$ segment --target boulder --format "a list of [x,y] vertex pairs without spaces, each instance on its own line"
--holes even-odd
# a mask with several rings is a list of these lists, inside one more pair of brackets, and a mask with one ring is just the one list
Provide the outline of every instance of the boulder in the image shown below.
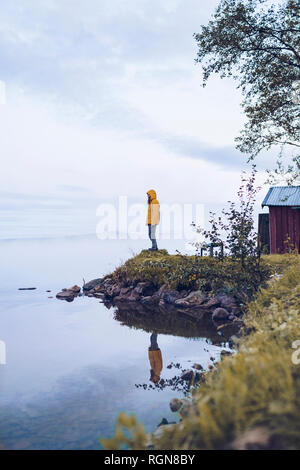
[[103,279],[101,278],[97,278],[99,279],[95,279],[83,285],[83,291],[88,291],[92,289],[101,284],[102,284]]
[[106,295],[110,297],[114,297],[119,295],[121,290],[121,287],[117,284],[111,284],[113,285],[108,285],[108,287],[106,289]]
[[[136,286],[132,289],[130,294],[127,298],[128,301],[137,301],[144,297],[150,297],[149,292],[153,293],[154,289],[154,288],[151,282],[138,282]],[[144,295],[147,294],[149,295]]]
[[77,295],[75,292],[69,289],[64,289],[56,295],[56,298],[61,300],[65,300],[69,302],[73,301],[74,299]]
[[76,293],[78,293],[82,290],[81,289],[79,286],[75,285],[71,288],[70,289],[70,290]]
[[128,287],[124,287],[126,288],[121,288],[120,291],[119,295],[114,297],[114,301],[117,302],[122,302],[127,301],[129,297],[130,297],[132,292],[132,288]]
[[138,282],[134,290],[137,294],[144,296],[152,296],[155,291],[155,289],[152,283],[153,282],[147,281],[143,282]]
[[[147,303],[153,305],[157,305],[163,297],[164,295],[165,294],[169,292],[169,288],[167,284],[163,284],[158,290],[151,295],[151,303],[149,300]],[[144,297],[148,297],[150,296],[146,296]],[[143,302],[145,303],[147,302]],[[164,303],[163,301],[162,303]]]
[[130,302],[135,302],[139,300],[140,299],[140,295],[133,290],[130,294],[131,295],[127,296],[126,300]]
[[234,297],[227,294],[218,294],[217,296],[216,294],[216,299],[218,299],[220,303],[220,306],[231,312],[232,312],[232,309],[239,309],[236,299]]
[[163,284],[155,294],[154,292],[154,295],[159,297],[160,299],[165,293],[169,292],[169,288],[167,284]]
[[175,305],[181,307],[198,307],[203,305],[207,299],[207,297],[203,295],[204,294],[200,291],[195,291],[193,292],[192,292],[187,296],[183,298],[179,299],[175,301]]
[[131,290],[131,288],[129,287],[124,287],[122,288],[121,288],[120,292],[120,296],[124,296],[128,294]]
[[167,292],[162,295],[162,300],[167,304],[174,304],[176,300],[182,298],[182,294],[176,290],[172,290],[168,292]]
[[106,288],[103,284],[99,284],[101,285],[98,285],[91,289],[92,290],[95,292],[99,292],[104,293],[106,292]]
[[225,320],[229,318],[230,314],[226,309],[219,307],[220,308],[216,308],[213,312],[212,319],[215,320]]

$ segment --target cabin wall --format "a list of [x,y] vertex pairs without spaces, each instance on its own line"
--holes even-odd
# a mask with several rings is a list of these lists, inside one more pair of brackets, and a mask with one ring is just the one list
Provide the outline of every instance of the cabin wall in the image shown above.
[[287,246],[284,242],[290,237],[290,243],[295,246],[300,254],[300,209],[292,209],[291,207],[281,206],[270,206],[269,209],[270,233],[271,254],[284,253],[287,251]]
[[270,253],[270,237],[269,218],[269,214],[267,213],[261,213],[263,214],[259,214],[258,225],[258,232],[260,244],[261,249],[262,253]]

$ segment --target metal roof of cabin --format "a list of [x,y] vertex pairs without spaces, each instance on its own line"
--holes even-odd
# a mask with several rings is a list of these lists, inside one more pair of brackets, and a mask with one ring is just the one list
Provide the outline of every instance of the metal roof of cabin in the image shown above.
[[300,186],[286,186],[282,187],[271,187],[268,192],[262,204],[262,207],[267,206],[300,206]]

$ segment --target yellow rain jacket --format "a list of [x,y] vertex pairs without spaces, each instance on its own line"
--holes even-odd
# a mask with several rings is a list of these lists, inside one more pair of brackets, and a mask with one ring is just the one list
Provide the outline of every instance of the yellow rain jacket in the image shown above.
[[156,350],[152,350],[148,349],[148,355],[150,363],[151,368],[153,372],[153,376],[151,377],[151,381],[155,383],[156,383],[160,380],[160,376],[163,366],[161,350],[160,349]]
[[156,192],[153,190],[149,190],[146,194],[150,196],[150,201],[148,207],[148,208],[147,220],[146,225],[152,224],[150,225],[158,225],[160,221],[160,206],[159,202],[156,198]]

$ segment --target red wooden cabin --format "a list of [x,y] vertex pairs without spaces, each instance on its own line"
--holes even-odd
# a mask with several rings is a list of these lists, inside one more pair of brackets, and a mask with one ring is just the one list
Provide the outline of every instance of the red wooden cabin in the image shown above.
[[300,186],[287,186],[285,187],[271,187],[268,192],[262,204],[262,207],[266,206],[269,207],[269,224],[270,246],[270,253],[273,254],[284,253],[292,249],[297,249],[300,254]]

